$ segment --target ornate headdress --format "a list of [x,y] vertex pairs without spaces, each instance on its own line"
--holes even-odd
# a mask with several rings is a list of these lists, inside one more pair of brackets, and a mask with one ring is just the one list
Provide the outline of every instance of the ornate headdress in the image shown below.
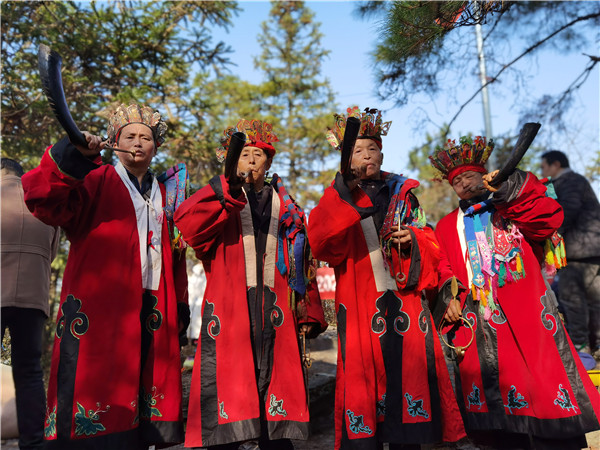
[[241,132],[246,134],[246,142],[245,146],[254,146],[262,149],[271,157],[275,156],[276,150],[271,143],[279,141],[278,137],[272,132],[272,125],[268,123],[256,119],[252,120],[241,119],[235,127],[229,127],[223,131],[223,135],[220,140],[221,145],[216,150],[217,157],[220,162],[224,161],[226,157],[232,135],[236,132]]
[[468,136],[463,136],[459,138],[459,143],[457,146],[455,140],[448,139],[444,146],[440,146],[436,147],[434,154],[429,157],[434,168],[438,169],[440,178],[447,179],[451,185],[454,177],[467,171],[473,171],[483,173],[488,173],[484,166],[494,148],[494,143],[491,139],[488,144],[485,137],[479,136],[472,138]]
[[364,113],[361,113],[357,105],[351,108],[347,108],[347,116],[340,114],[333,114],[336,122],[333,128],[328,128],[326,135],[327,139],[332,146],[338,150],[340,150],[346,126],[347,117],[355,117],[361,120],[361,124],[358,138],[374,139],[380,148],[382,147],[381,136],[387,135],[390,126],[392,122],[382,122],[381,111],[375,109],[365,108]]
[[160,113],[147,106],[132,103],[128,106],[122,104],[116,108],[109,118],[109,123],[107,133],[109,141],[115,144],[118,139],[122,128],[133,123],[141,123],[147,126],[152,130],[157,148],[164,142],[167,129],[167,125],[162,119]]

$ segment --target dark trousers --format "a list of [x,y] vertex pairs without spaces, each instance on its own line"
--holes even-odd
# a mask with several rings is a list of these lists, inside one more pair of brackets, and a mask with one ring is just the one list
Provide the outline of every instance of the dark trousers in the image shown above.
[[560,270],[558,283],[559,289],[559,302],[564,310],[567,330],[576,349],[589,344],[592,351],[600,346],[600,265],[576,261],[569,261],[567,266]]
[[547,439],[536,436],[531,436],[527,434],[514,433],[497,430],[489,431],[477,431],[468,433],[470,439],[477,445],[485,445],[496,450],[579,450],[588,446],[585,435],[564,439]]
[[41,362],[42,333],[46,317],[43,311],[31,308],[1,307],[1,319],[2,337],[7,327],[11,336],[11,351],[12,371],[15,387],[18,426],[19,434],[19,446],[21,450],[42,449],[43,445],[43,435],[46,407],[46,399],[44,389]]

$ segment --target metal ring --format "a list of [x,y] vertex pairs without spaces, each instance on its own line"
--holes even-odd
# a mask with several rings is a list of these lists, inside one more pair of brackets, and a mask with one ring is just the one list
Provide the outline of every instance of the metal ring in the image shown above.
[[[472,325],[468,320],[461,316],[460,319],[468,326],[471,331],[471,338],[467,345],[461,348],[464,351],[471,345],[473,341],[475,336],[475,332],[473,329]],[[445,336],[441,333],[440,332],[440,336],[443,343],[448,347],[456,351],[456,347],[449,344],[444,337]],[[440,329],[445,320],[443,318],[440,324]]]

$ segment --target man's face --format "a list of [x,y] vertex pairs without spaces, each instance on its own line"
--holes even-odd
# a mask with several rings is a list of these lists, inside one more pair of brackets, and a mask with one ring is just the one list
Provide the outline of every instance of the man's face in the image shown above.
[[257,181],[264,180],[267,171],[270,167],[272,159],[268,157],[265,151],[260,148],[251,146],[245,146],[240,155],[238,162],[238,173],[245,172],[247,175],[244,180],[247,183],[253,184]]
[[557,176],[561,169],[561,164],[557,161],[551,164],[548,164],[548,161],[544,158],[542,158],[541,167],[541,169],[543,177],[548,177],[548,178]]
[[484,193],[486,189],[482,187],[478,190],[478,186],[482,186],[482,174],[474,171],[467,171],[454,177],[452,181],[452,187],[461,200],[467,200]]
[[135,155],[128,153],[117,152],[118,157],[122,164],[127,167],[135,166],[148,168],[152,160],[156,153],[156,149],[152,130],[146,125],[139,123],[133,123],[124,127],[121,131],[117,144],[118,148],[125,150],[134,151]]
[[380,179],[380,172],[383,160],[383,153],[373,139],[357,139],[356,143],[353,150],[351,161],[351,168],[356,171],[361,173],[361,179]]

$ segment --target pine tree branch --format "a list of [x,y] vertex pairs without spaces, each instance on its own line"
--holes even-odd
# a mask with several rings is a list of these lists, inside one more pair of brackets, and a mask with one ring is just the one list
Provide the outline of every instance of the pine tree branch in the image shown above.
[[[498,72],[497,74],[490,79],[478,89],[475,92],[467,101],[463,103],[457,112],[449,122],[444,132],[445,137],[450,131],[451,126],[469,103],[474,100],[481,91],[490,84],[497,80],[500,75],[508,68],[525,56],[564,30],[579,22],[588,20],[600,17],[600,12],[583,16],[579,17],[564,25],[547,36],[526,49],[525,51],[508,63],[503,66]],[[590,57],[593,61],[595,57]]]

